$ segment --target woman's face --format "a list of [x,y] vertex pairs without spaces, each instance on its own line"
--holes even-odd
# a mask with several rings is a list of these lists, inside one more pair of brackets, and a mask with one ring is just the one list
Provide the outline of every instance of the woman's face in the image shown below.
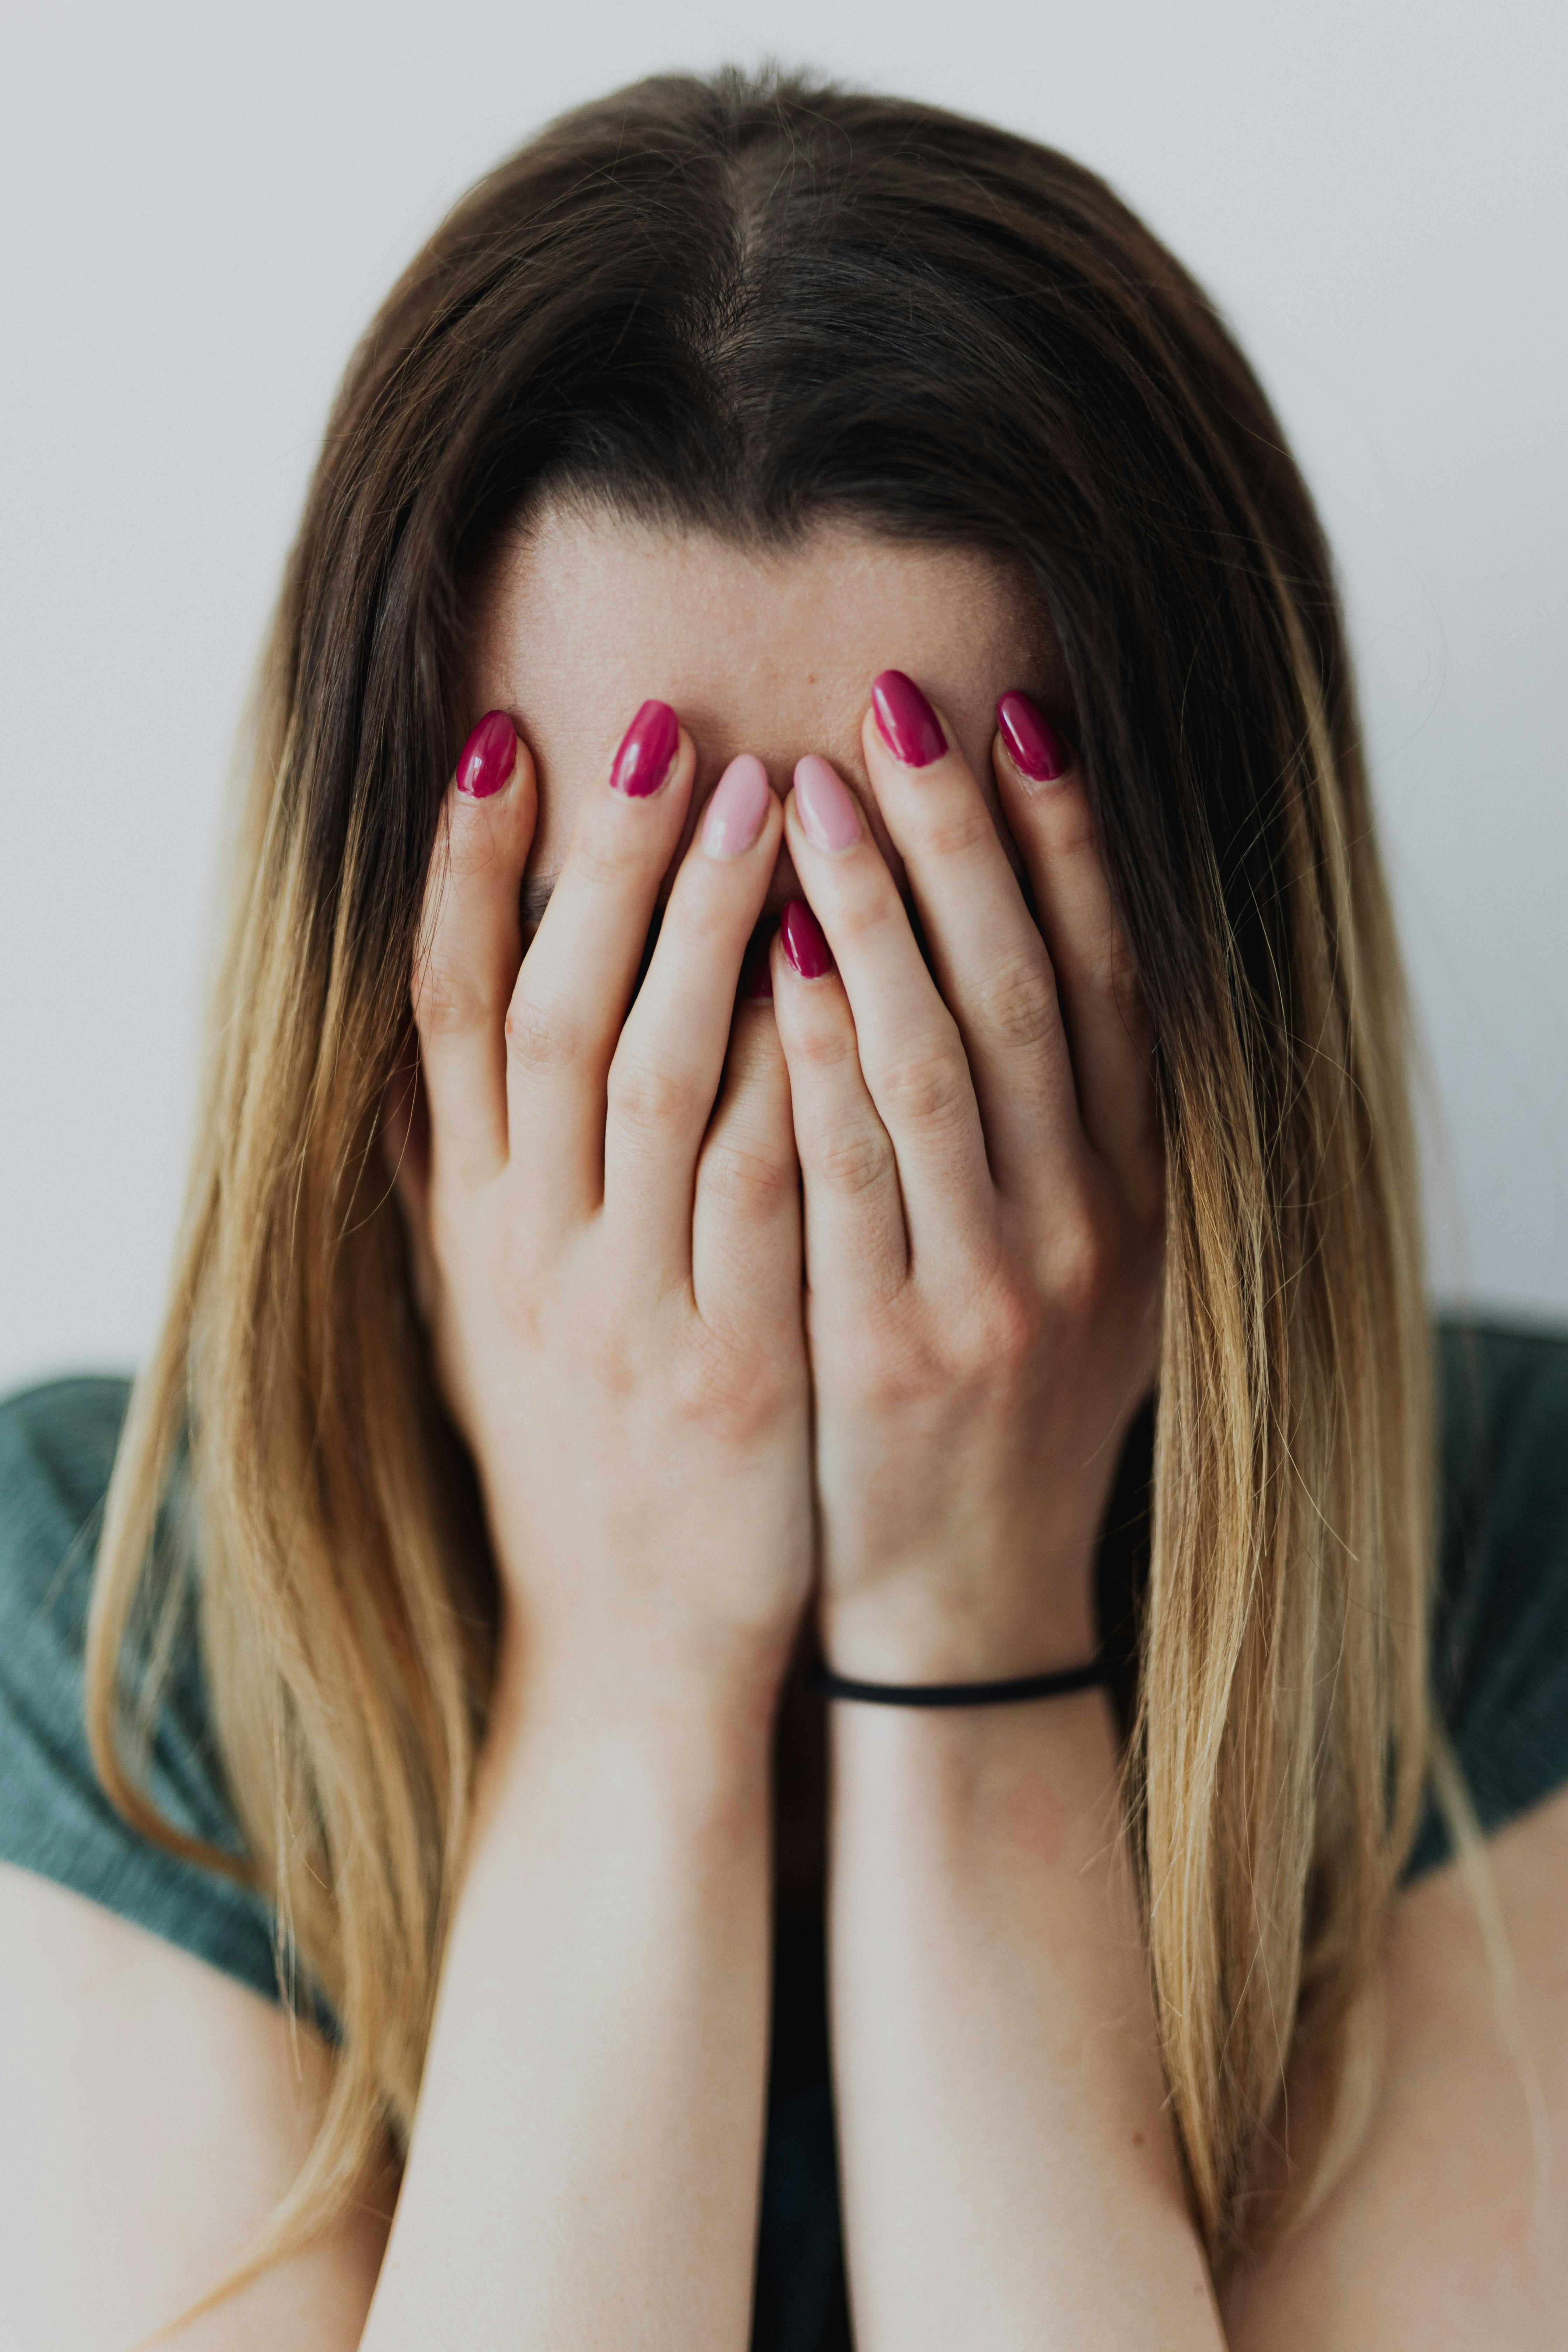
[[[760,756],[782,796],[799,757],[813,751],[831,760],[854,791],[901,889],[905,877],[864,775],[858,736],[873,678],[889,667],[908,672],[944,712],[996,813],[990,759],[995,698],[1011,687],[1027,689],[1052,718],[1070,722],[1070,701],[1055,641],[1007,565],[977,551],[901,542],[837,523],[823,523],[790,551],[760,553],[703,531],[647,527],[603,510],[550,507],[497,564],[481,604],[473,680],[474,710],[506,709],[532,750],[540,782],[539,820],[522,894],[525,928],[532,928],[563,860],[582,797],[603,788],[623,731],[645,698],[669,702],[696,742],[699,769],[682,851],[725,764],[741,751]],[[774,875],[764,919],[770,923],[797,887],[786,850]],[[1008,856],[1021,872],[1016,849],[997,817]]]

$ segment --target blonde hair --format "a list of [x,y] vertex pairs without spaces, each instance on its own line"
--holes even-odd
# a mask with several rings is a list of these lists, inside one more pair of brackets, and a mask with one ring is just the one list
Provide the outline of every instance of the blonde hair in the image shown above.
[[[408,1056],[407,994],[424,874],[460,726],[465,614],[487,552],[543,485],[565,481],[624,508],[784,542],[829,509],[879,530],[991,544],[1024,565],[1063,646],[1105,858],[1155,1033],[1168,1185],[1168,1251],[1148,1563],[1125,1787],[1163,2057],[1197,2215],[1216,2263],[1316,2202],[1350,2152],[1376,2085],[1375,1954],[1427,1777],[1432,1426],[1402,979],[1380,868],[1331,568],[1309,500],[1258,383],[1200,290],[1104,185],[1061,156],[986,126],[889,100],[731,75],[648,82],[558,123],[479,185],[408,269],[353,359],[330,426],[259,687],[186,1222],[166,1323],[135,1392],[111,1484],[89,1627],[87,1703],[95,1762],[113,1802],[151,1839],[259,1888],[277,1907],[281,1981],[301,1960],[338,2032],[329,2105],[304,2168],[236,2284],[325,2225],[407,2141],[484,1733],[498,1601],[471,1472],[435,1393],[379,1142],[387,1087]],[[151,1721],[180,1591],[194,1588],[215,1730],[247,1851],[243,1862],[181,1836],[146,1798],[126,1717]],[[1290,2116],[1289,2196],[1265,2214],[1246,2195],[1294,2052],[1318,2087]],[[153,1529],[186,1447],[195,1536],[184,1559],[160,1556]]]

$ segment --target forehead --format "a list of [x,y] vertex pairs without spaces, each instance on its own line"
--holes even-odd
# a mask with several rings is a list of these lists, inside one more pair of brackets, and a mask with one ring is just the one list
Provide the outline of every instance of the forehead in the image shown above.
[[987,773],[996,695],[1024,686],[1049,703],[1060,701],[1059,667],[1049,635],[1017,572],[984,551],[900,541],[837,522],[821,523],[788,550],[758,550],[702,531],[654,526],[598,509],[547,506],[495,563],[476,612],[474,707],[508,709],[532,747],[541,777],[540,824],[530,868],[549,874],[562,861],[580,794],[603,782],[625,728],[642,700],[655,697],[674,706],[698,747],[698,801],[732,755],[746,750],[763,758],[782,792],[798,757],[818,751],[860,782],[859,726],[876,674],[890,666],[907,670],[944,709],[981,776]]

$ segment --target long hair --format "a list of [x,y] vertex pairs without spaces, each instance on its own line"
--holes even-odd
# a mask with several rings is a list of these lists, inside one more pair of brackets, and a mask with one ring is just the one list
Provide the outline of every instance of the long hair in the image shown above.
[[[149,1837],[255,1884],[331,2014],[336,2063],[321,2132],[257,2256],[273,2260],[341,2210],[379,2151],[402,2152],[414,2112],[492,1675],[498,1595],[472,1472],[435,1393],[377,1137],[389,1078],[407,1048],[409,977],[442,795],[465,726],[466,634],[487,556],[548,491],[776,549],[830,517],[894,538],[978,546],[1012,559],[1056,630],[1105,864],[1154,1030],[1169,1236],[1146,1578],[1123,1788],[1163,2059],[1195,2212],[1216,2263],[1251,2237],[1246,2190],[1294,2051],[1320,2089],[1291,2118],[1289,2212],[1305,2210],[1344,2159],[1375,2080],[1372,1960],[1426,1781],[1431,1427],[1403,984],[1379,862],[1342,614],[1321,526],[1264,394],[1206,296],[1103,183],[1058,152],[933,109],[779,77],[650,79],[560,120],[475,186],[401,278],[353,357],[331,415],[262,669],[185,1228],[162,1339],[139,1381],[113,1475],[89,1628],[87,1698],[96,1765],[114,1801]],[[245,1861],[190,1844],[159,1818],[139,1781],[129,1718],[154,1703],[134,1635],[190,1578],[220,1750],[248,1851]],[[186,1455],[197,1537],[184,1570],[154,1550],[160,1502]]]

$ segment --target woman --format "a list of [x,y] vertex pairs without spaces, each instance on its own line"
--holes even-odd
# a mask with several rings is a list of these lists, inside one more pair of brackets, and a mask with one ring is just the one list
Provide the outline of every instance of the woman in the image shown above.
[[[910,104],[731,77],[651,81],[561,121],[478,186],[402,278],[355,357],[329,428],[265,670],[185,1239],[162,1344],[133,1394],[81,1383],[10,1407],[12,1505],[5,1925],[18,1984],[5,2077],[35,2212],[18,2262],[31,2341],[127,2342],[205,2294],[192,2343],[690,2345],[931,2345],[1546,2342],[1562,2285],[1563,2189],[1543,2161],[1564,2098],[1567,1999],[1548,1923],[1568,1881],[1567,1759],[1541,1731],[1568,1684],[1560,1507],[1519,1587],[1468,1561],[1438,1624],[1428,1371],[1399,979],[1331,567],[1308,498],[1258,385],[1202,293],[1098,181],[1027,142]],[[1496,1339],[1447,1414],[1448,1463],[1505,1459],[1540,1517],[1546,1451],[1512,1434],[1562,1406],[1556,1351]],[[1453,1853],[1477,1866],[1476,1816],[1430,1697],[1461,1730],[1506,1653],[1516,1705],[1463,1755],[1492,1844],[1484,1946]],[[91,1512],[115,1454],[79,1664]],[[1513,1969],[1501,2032],[1485,1949]]]

